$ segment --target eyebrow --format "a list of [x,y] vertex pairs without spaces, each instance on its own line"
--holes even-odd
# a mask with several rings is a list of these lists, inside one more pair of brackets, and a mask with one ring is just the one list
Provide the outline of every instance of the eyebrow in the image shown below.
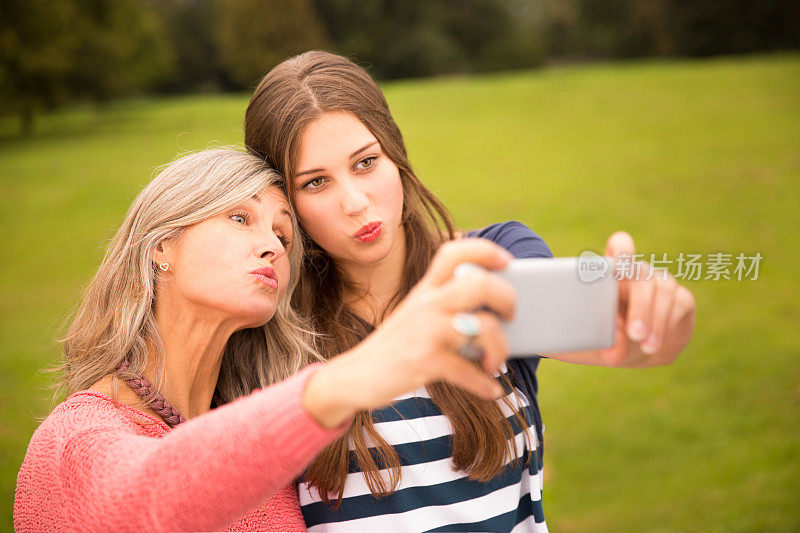
[[[293,220],[294,216],[291,210],[284,208],[279,212],[279,215],[282,215],[290,219],[290,221]],[[262,202],[261,201],[260,197],[256,194],[251,197],[250,200],[253,200],[260,204]]]
[[353,158],[361,152],[374,145],[374,144],[378,144],[378,140],[368,143],[352,153],[349,158]]
[[[351,159],[358,155],[360,153],[374,145],[379,143],[377,140],[370,142],[353,152],[349,157]],[[325,170],[322,168],[316,168],[297,173],[294,177],[298,177],[303,175],[316,173],[318,172],[322,172]]]

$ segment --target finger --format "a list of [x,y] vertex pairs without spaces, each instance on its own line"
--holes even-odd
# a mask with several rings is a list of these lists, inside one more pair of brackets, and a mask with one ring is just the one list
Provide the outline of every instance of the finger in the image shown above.
[[[465,334],[453,323],[456,318],[455,313],[450,319],[449,327],[444,328],[446,334],[441,345],[445,348],[458,353],[465,344],[469,343],[474,345],[480,353],[479,359],[483,360],[487,355],[493,361],[497,361],[497,367],[501,363],[507,353],[508,349],[506,338],[500,322],[494,313],[487,311],[481,311],[472,313],[465,313],[477,319],[479,323],[476,330],[478,334],[473,337]],[[464,358],[464,354],[459,354]],[[478,359],[476,356],[473,360]]]
[[624,269],[633,265],[635,250],[635,245],[632,236],[628,233],[624,231],[617,231],[608,238],[605,248],[605,255],[611,258],[615,261],[615,273],[619,282],[619,291],[621,300],[626,303],[629,297],[630,283],[630,279],[624,275],[620,278],[619,273],[626,272]]
[[634,241],[631,235],[624,231],[617,231],[608,238],[605,249],[605,254],[610,257],[614,258],[623,253],[633,256],[635,253],[635,248]]
[[481,321],[482,333],[476,341],[478,345],[482,350],[483,356],[481,363],[485,371],[490,374],[498,371],[500,367],[508,358],[508,343],[500,322],[494,314],[487,312],[482,312],[477,314]]
[[485,239],[470,238],[458,239],[460,240],[446,242],[440,247],[433,259],[423,280],[436,286],[440,285],[451,279],[455,268],[462,263],[472,263],[487,269],[494,270],[501,269],[508,265],[513,256],[501,247]]
[[656,284],[656,280],[651,277],[651,266],[644,262],[635,262],[635,276],[627,282],[629,287],[629,295],[627,304],[626,333],[633,342],[642,342],[651,331],[653,315],[653,304]]
[[693,293],[684,286],[678,285],[676,296],[675,309],[678,311],[682,321],[687,315],[694,315],[696,310],[696,302]]
[[453,312],[471,311],[483,308],[489,308],[505,320],[509,320],[513,318],[516,305],[516,290],[509,282],[485,270],[475,269],[456,279],[451,280],[439,289],[437,297],[446,311]]
[[502,388],[497,380],[483,372],[480,368],[473,363],[462,358],[453,352],[441,353],[441,357],[445,360],[443,367],[447,370],[439,377],[442,379],[478,396],[489,399],[495,399],[501,396],[502,392]]
[[691,291],[679,285],[677,290],[668,325],[664,335],[661,349],[655,357],[650,359],[653,365],[667,364],[675,360],[688,344],[694,330],[695,314],[695,302]]
[[677,289],[677,284],[671,274],[666,280],[662,277],[662,273],[657,273],[654,278],[655,284],[653,308],[653,314],[651,324],[651,330],[648,336],[640,346],[643,353],[649,355],[653,355],[660,349],[665,337],[668,328]]

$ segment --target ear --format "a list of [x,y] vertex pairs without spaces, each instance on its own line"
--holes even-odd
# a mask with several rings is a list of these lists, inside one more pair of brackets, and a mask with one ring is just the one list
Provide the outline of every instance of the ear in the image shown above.
[[173,239],[165,239],[160,242],[153,253],[152,259],[157,266],[165,263],[173,264],[173,260],[175,255],[174,244]]

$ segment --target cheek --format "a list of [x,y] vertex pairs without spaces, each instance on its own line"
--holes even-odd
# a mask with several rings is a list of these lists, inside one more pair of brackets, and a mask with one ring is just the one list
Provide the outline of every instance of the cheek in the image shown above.
[[311,239],[324,247],[327,240],[327,236],[334,232],[332,215],[337,212],[333,203],[333,195],[318,195],[298,197],[295,204],[298,220],[301,226]]
[[285,294],[291,275],[291,269],[289,259],[287,255],[283,255],[280,259],[273,264],[274,267],[279,280],[278,290],[278,294],[281,300]]
[[181,291],[184,295],[193,300],[211,303],[230,298],[231,285],[235,285],[236,260],[238,259],[233,241],[229,238],[219,238],[211,232],[185,242],[177,259],[176,272],[176,280]]
[[401,179],[397,167],[392,166],[393,172],[388,174],[383,181],[381,189],[381,193],[383,197],[383,203],[387,211],[392,214],[392,217],[398,220],[402,217],[402,213],[404,201],[404,193]]

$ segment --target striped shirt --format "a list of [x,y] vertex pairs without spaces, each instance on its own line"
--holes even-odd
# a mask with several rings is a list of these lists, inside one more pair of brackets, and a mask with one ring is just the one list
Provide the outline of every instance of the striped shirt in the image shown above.
[[[471,530],[547,532],[541,501],[542,480],[540,467],[534,452],[528,465],[524,465],[528,452],[524,431],[535,451],[537,441],[531,406],[523,394],[504,385],[510,403],[523,412],[526,423],[525,429],[519,426],[512,410],[500,399],[498,404],[515,432],[517,462],[510,461],[499,474],[486,483],[470,480],[465,472],[454,469],[452,465],[452,428],[449,421],[432,401],[425,388],[397,398],[392,406],[374,411],[375,427],[397,453],[401,463],[400,481],[394,493],[379,500],[373,497],[358,466],[351,446],[351,462],[340,507],[336,510],[322,502],[316,490],[302,481],[299,485],[299,495],[302,512],[309,531],[336,530],[361,531],[460,531]],[[387,472],[383,470],[384,479],[388,480]]]

